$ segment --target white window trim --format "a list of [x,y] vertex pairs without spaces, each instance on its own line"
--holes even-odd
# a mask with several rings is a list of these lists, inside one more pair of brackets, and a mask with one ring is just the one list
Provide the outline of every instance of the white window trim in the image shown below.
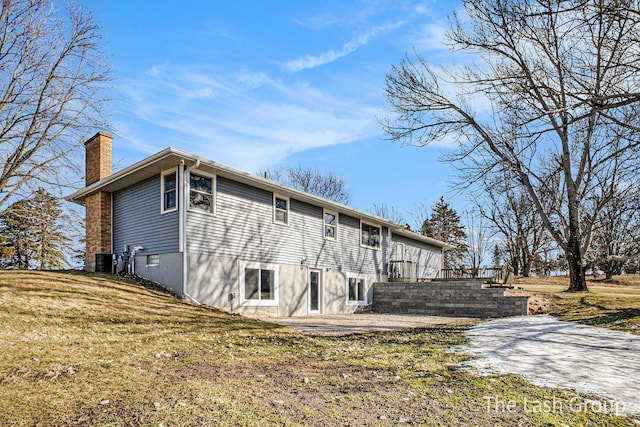
[[[361,306],[368,305],[368,295],[367,278],[362,275],[352,274],[351,275],[347,275],[345,283],[345,295],[346,305],[351,306]],[[364,280],[364,300],[354,301],[349,300],[349,279]]]
[[[211,215],[215,216],[217,212],[217,175],[205,172],[199,169],[195,169],[188,172],[187,180],[186,201],[187,210],[190,212],[197,212],[206,215]],[[212,179],[212,211],[208,212],[201,209],[191,208],[190,203],[190,194],[191,190],[190,183],[190,177],[192,173],[201,176]]]
[[[250,261],[239,261],[239,269],[240,305],[248,307],[269,307],[278,306],[279,302],[279,269],[277,264],[272,264]],[[274,300],[251,300],[245,299],[245,268],[268,270],[274,271]]]
[[[273,221],[275,224],[284,225],[288,225],[290,221],[291,209],[290,199],[289,197],[278,195],[280,194],[273,193]],[[286,222],[278,221],[276,218],[276,198],[284,200],[286,200],[287,204],[286,217]]]
[[[179,179],[178,168],[177,166],[172,168],[161,171],[160,199],[161,208],[160,212],[161,214],[173,212],[178,211],[180,203],[180,185]],[[173,173],[177,174],[176,175],[176,207],[169,209],[164,209],[165,184],[165,176]]]
[[[382,245],[382,226],[372,223],[360,220],[359,232],[358,237],[360,246],[364,248],[367,248],[373,250],[380,250]],[[365,225],[369,225],[369,226],[378,228],[380,230],[379,235],[379,239],[378,244],[379,245],[375,246],[366,245],[362,243],[362,226]]]
[[[150,254],[146,256],[146,263],[145,267],[152,267],[159,266],[160,261],[159,256],[159,254]],[[151,257],[157,257],[158,261],[159,262],[153,263],[149,263],[150,256]]]
[[[326,210],[323,207],[322,228],[323,238],[330,241],[338,241],[338,229],[339,217],[338,213],[334,211]],[[329,237],[326,236],[326,231],[325,229],[327,225],[326,223],[325,216],[327,214],[331,214],[335,216],[335,233],[333,238]]]

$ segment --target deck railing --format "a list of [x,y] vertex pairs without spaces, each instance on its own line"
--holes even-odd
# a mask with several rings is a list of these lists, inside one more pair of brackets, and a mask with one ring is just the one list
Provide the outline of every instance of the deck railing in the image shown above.
[[[456,279],[480,279],[496,283],[503,283],[504,279],[504,269],[501,267],[483,267],[475,269],[463,267],[447,269],[441,270],[439,279],[451,280]],[[391,260],[389,263],[389,282],[415,282],[429,280],[431,279],[422,278],[418,276],[418,263],[413,261],[403,260]]]
[[416,262],[404,260],[391,260],[389,263],[389,282],[411,282],[418,281],[418,265]]
[[459,267],[461,268],[443,269],[441,271],[441,278],[446,279],[480,279],[491,280],[495,282],[502,283],[504,272],[502,267],[487,267],[473,268]]

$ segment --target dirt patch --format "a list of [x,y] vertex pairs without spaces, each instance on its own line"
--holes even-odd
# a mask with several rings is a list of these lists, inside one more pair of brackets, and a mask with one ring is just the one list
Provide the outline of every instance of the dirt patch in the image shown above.
[[505,295],[514,296],[525,296],[529,297],[528,306],[528,315],[546,314],[551,313],[556,305],[557,301],[560,297],[554,294],[536,293],[515,289],[510,289],[505,292]]

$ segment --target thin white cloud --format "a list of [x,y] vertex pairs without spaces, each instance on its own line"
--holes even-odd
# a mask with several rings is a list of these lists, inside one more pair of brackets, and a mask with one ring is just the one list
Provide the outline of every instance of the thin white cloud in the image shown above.
[[449,28],[447,23],[440,21],[442,22],[430,23],[421,27],[419,32],[412,37],[413,41],[412,42],[415,49],[422,52],[426,51],[443,50],[447,50],[450,48],[444,43],[446,42],[445,35]]
[[148,75],[152,77],[156,77],[160,75],[164,72],[168,66],[168,64],[164,63],[166,64],[160,64],[152,66],[152,67],[145,72]]
[[313,30],[323,30],[329,28],[342,22],[342,19],[338,16],[326,13],[317,15],[305,17],[301,17],[294,19],[295,23],[305,28]]
[[146,135],[137,137],[135,129],[125,126],[125,131],[118,132],[138,150],[147,153],[154,150],[150,145],[157,144],[156,151],[171,145],[249,171],[277,162],[296,152],[348,143],[377,135],[378,131],[371,107],[353,97],[332,95],[305,81],[286,82],[271,79],[266,73],[236,72],[231,71],[225,76],[209,77],[201,70],[169,68],[155,78],[131,79],[122,84],[121,93],[131,110],[130,114],[144,120],[161,136]]
[[263,73],[243,72],[245,73],[240,73],[236,76],[236,80],[242,84],[245,88],[251,90],[259,88],[268,83],[271,83],[271,80],[267,74]]
[[392,30],[401,26],[404,22],[398,22],[374,27],[369,31],[361,35],[356,39],[345,43],[340,50],[329,50],[316,55],[306,55],[300,58],[283,63],[284,68],[292,72],[296,72],[320,66],[331,63],[354,52],[366,44],[372,38],[383,32]]

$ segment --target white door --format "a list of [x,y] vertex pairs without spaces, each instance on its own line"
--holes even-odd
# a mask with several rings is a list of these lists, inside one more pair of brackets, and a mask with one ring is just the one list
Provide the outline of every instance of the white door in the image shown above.
[[322,312],[322,275],[320,270],[309,270],[309,284],[308,288],[309,302],[309,314],[318,314]]

